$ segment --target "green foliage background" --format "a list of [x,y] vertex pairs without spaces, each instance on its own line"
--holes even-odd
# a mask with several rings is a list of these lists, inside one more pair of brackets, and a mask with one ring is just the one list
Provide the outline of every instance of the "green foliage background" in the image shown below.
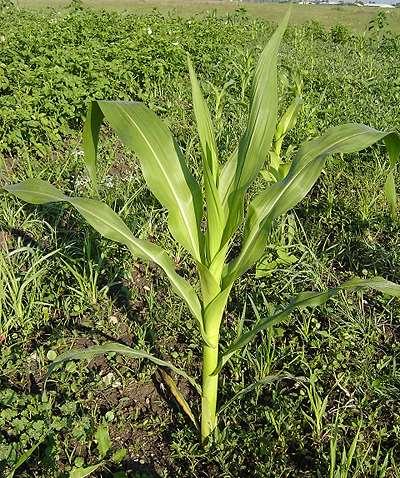
[[[387,298],[371,294],[340,297],[320,311],[295,313],[293,320],[246,349],[224,372],[220,402],[228,400],[250,383],[283,372],[312,382],[284,379],[250,392],[231,404],[222,417],[221,439],[211,454],[199,448],[190,424],[174,409],[165,405],[152,383],[154,367],[120,358],[96,361],[89,368],[72,363],[45,382],[52,353],[71,347],[103,342],[109,337],[142,347],[197,374],[199,341],[187,331],[196,326],[155,269],[132,263],[125,250],[100,239],[72,213],[57,205],[35,210],[1,193],[0,232],[0,347],[0,468],[9,471],[23,452],[47,435],[18,476],[67,476],[73,465],[98,462],[94,433],[105,420],[108,425],[114,449],[127,448],[127,458],[118,466],[109,462],[97,474],[106,477],[123,470],[130,476],[329,476],[331,447],[336,436],[338,461],[360,428],[360,436],[349,476],[398,476],[400,425],[397,398],[400,390],[398,305]],[[198,157],[185,52],[190,53],[215,118],[218,143],[227,156],[244,125],[249,79],[256,59],[274,27],[260,20],[249,19],[243,10],[228,16],[197,16],[183,19],[157,13],[142,15],[74,9],[41,13],[8,9],[0,13],[0,157],[5,163],[2,181],[13,182],[39,173],[73,195],[88,189],[79,146],[83,117],[90,99],[122,99],[143,101],[165,119],[179,141],[194,172]],[[382,147],[358,154],[331,160],[322,179],[288,223],[282,223],[282,231],[290,230],[291,244],[284,242],[288,234],[275,235],[276,249],[267,250],[271,262],[282,248],[299,258],[294,262],[259,280],[249,273],[235,288],[227,319],[226,343],[234,337],[246,302],[245,327],[297,291],[334,285],[353,274],[371,276],[376,274],[399,280],[399,224],[390,220],[382,192],[387,161]],[[400,38],[376,23],[363,36],[338,25],[327,31],[316,22],[289,28],[280,54],[280,91],[282,108],[291,101],[291,71],[298,71],[304,79],[304,109],[286,144],[296,144],[332,126],[345,122],[362,122],[381,129],[400,126]],[[134,230],[170,248],[172,242],[163,224],[164,213],[144,188],[134,157],[126,153],[105,127],[101,149],[104,197]],[[319,426],[311,403],[316,394],[327,401]],[[181,251],[171,250],[179,271],[190,278],[191,272]],[[223,101],[225,110],[215,109],[215,92],[232,79]],[[189,402],[191,397],[186,383],[181,383]]]

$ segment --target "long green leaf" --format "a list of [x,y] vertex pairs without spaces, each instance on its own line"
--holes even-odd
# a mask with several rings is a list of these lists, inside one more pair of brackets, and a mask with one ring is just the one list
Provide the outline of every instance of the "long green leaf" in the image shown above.
[[97,101],[99,107],[107,120],[115,130],[125,146],[134,151],[138,157],[144,177],[149,188],[159,201],[168,211],[168,223],[170,231],[177,241],[190,252],[197,261],[203,261],[202,244],[203,240],[200,226],[203,210],[201,190],[187,167],[182,154],[165,124],[149,109],[141,103],[116,101]]
[[97,182],[97,153],[100,128],[103,120],[103,115],[96,101],[92,101],[89,105],[83,131],[83,141],[84,157],[87,170],[94,186],[97,190],[98,185]]
[[31,179],[18,184],[3,187],[21,199],[34,204],[42,204],[52,202],[66,201],[76,208],[88,222],[94,228],[103,236],[113,241],[126,245],[132,254],[145,260],[154,262],[163,269],[178,295],[185,301],[193,315],[198,321],[202,337],[206,340],[203,324],[202,308],[196,293],[190,284],[182,277],[176,273],[174,265],[167,253],[159,246],[148,241],[136,238],[123,221],[109,206],[97,200],[67,196],[53,186],[43,180]]
[[219,172],[219,168],[217,148],[214,132],[209,110],[201,91],[193,66],[188,56],[188,64],[191,81],[194,112],[195,114],[202,152],[205,194],[207,206],[207,235],[206,235],[208,259],[210,263],[219,251],[224,227],[225,225],[224,214],[218,190]]
[[51,184],[45,181],[37,179],[30,179],[21,183],[3,186],[4,189],[26,202],[33,204],[41,205],[52,202],[62,202],[68,200],[67,196]]
[[201,388],[194,379],[181,369],[178,368],[169,362],[162,360],[147,352],[139,349],[135,349],[118,343],[111,342],[100,345],[92,346],[82,350],[72,350],[59,355],[51,364],[48,371],[51,373],[55,366],[60,363],[67,361],[74,360],[91,359],[96,356],[108,353],[116,353],[139,359],[146,359],[159,366],[168,368],[177,374],[187,379],[200,395],[201,393]]
[[397,198],[395,181],[394,176],[396,169],[400,156],[400,135],[392,135],[385,138],[385,143],[387,150],[389,158],[389,172],[387,178],[385,182],[384,191],[390,211],[392,217],[395,218],[397,215]]
[[290,313],[297,309],[303,309],[307,307],[316,307],[325,304],[328,300],[336,295],[341,291],[348,290],[360,291],[366,289],[373,289],[391,296],[400,297],[400,285],[397,284],[380,277],[369,279],[354,278],[335,288],[331,288],[320,292],[304,292],[297,295],[292,299],[287,307],[271,316],[257,322],[253,328],[247,332],[243,334],[228,347],[224,351],[221,355],[219,362],[214,374],[218,373],[233,354],[246,345],[255,338],[258,333],[275,325],[287,319]]
[[210,173],[210,177],[215,185],[217,185],[219,173],[219,168],[217,148],[213,127],[208,106],[202,94],[200,86],[194,69],[189,56],[188,59],[188,65],[191,83],[193,106],[197,124],[199,137],[203,155],[204,163]]
[[27,450],[19,457],[10,474],[7,475],[7,478],[14,478],[16,470],[19,468],[26,462],[27,462],[36,449],[43,443],[51,431],[49,429],[34,445]]
[[[293,128],[296,123],[298,116],[303,104],[303,100],[301,96],[296,96],[285,112],[280,120],[277,125],[276,130],[274,137],[275,144],[274,147],[274,151],[277,156],[280,157],[281,149],[284,138],[289,131]],[[278,167],[280,165],[274,165],[274,167]]]
[[395,218],[397,215],[397,199],[395,181],[393,171],[389,171],[389,172],[384,185],[384,191],[389,208],[392,218]]
[[246,190],[257,176],[268,157],[277,122],[277,105],[278,101],[277,88],[277,56],[282,37],[286,29],[289,16],[288,12],[266,46],[261,55],[255,71],[251,94],[251,104],[247,127],[239,145],[238,154],[232,156],[230,161],[225,166],[221,175],[220,194],[228,219],[223,238],[223,243],[227,242],[240,223],[243,213],[243,201]]
[[390,168],[394,168],[397,164],[400,158],[400,134],[396,133],[393,134],[386,137],[385,138],[385,144],[388,152]]
[[261,256],[264,250],[266,236],[272,225],[273,220],[298,204],[306,195],[319,177],[328,156],[337,153],[348,153],[358,151],[367,147],[384,138],[391,137],[397,138],[396,133],[379,131],[360,124],[346,124],[329,129],[320,137],[305,143],[298,152],[287,175],[283,180],[272,185],[253,199],[249,207],[245,228],[243,245],[238,257],[228,265],[224,282],[224,288],[252,266]]

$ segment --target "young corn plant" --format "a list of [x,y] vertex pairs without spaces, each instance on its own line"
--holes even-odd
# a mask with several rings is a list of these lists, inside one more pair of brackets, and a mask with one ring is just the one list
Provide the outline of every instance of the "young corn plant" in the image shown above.
[[290,168],[291,162],[288,158],[292,152],[294,146],[290,145],[286,151],[284,161],[282,157],[282,147],[285,137],[291,129],[293,129],[297,121],[303,105],[302,91],[303,85],[303,81],[298,72],[293,75],[293,79],[295,86],[295,93],[294,98],[278,122],[272,142],[269,161],[267,165],[268,169],[261,171],[261,174],[264,179],[269,182],[275,182],[283,179],[287,174]]
[[[262,52],[254,74],[247,126],[237,148],[222,166],[219,156],[209,111],[190,60],[189,64],[194,110],[202,153],[203,185],[198,184],[189,170],[182,153],[168,129],[158,117],[141,103],[114,101],[94,101],[89,108],[83,136],[86,166],[93,183],[97,189],[97,150],[100,126],[105,118],[128,149],[132,150],[138,158],[147,186],[168,212],[168,226],[173,237],[191,256],[198,272],[199,284],[194,286],[177,273],[169,254],[158,245],[134,236],[122,219],[107,205],[97,200],[78,197],[70,197],[43,180],[32,179],[4,188],[21,199],[34,204],[43,204],[51,202],[68,202],[103,236],[126,246],[134,256],[157,264],[165,273],[175,291],[185,303],[197,321],[203,344],[202,379],[201,386],[183,371],[146,352],[115,343],[91,347],[83,351],[68,352],[58,357],[53,363],[88,357],[112,351],[150,360],[188,378],[201,396],[201,440],[205,443],[217,426],[217,404],[218,376],[223,366],[236,351],[247,344],[261,331],[285,319],[294,309],[321,305],[341,290],[370,288],[400,297],[400,286],[381,278],[367,279],[352,279],[338,287],[320,292],[307,292],[299,294],[270,317],[261,319],[249,330],[243,333],[220,353],[219,349],[220,331],[224,313],[233,284],[256,263],[262,255],[276,219],[298,204],[307,194],[319,177],[328,156],[337,153],[349,153],[363,149],[383,139],[391,144],[398,155],[400,148],[400,140],[396,133],[379,131],[360,124],[346,124],[329,129],[320,137],[304,144],[299,148],[287,175],[256,194],[244,211],[246,192],[270,157],[271,144],[276,131],[278,102],[277,87],[277,60],[279,46],[288,21],[288,14]],[[243,223],[241,251],[232,258],[231,246]]]

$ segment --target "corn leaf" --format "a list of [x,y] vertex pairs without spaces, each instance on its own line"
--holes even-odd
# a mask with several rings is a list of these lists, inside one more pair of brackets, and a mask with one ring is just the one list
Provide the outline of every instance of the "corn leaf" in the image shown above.
[[327,157],[335,153],[348,153],[358,151],[367,147],[386,137],[391,136],[398,137],[393,133],[379,131],[360,124],[348,124],[331,128],[320,137],[305,143],[298,152],[287,175],[283,180],[272,185],[253,199],[249,207],[245,228],[243,245],[238,257],[229,264],[226,271],[224,281],[224,288],[252,266],[263,255],[266,235],[271,229],[273,220],[298,204],[310,190],[318,178],[324,166]]
[[98,185],[97,180],[97,158],[98,142],[100,129],[103,119],[103,115],[96,101],[92,101],[89,105],[83,131],[83,144],[85,164],[94,187],[97,189]]
[[395,168],[400,158],[400,136],[398,133],[394,133],[384,138],[385,143],[389,158],[389,162],[390,168]]
[[390,296],[400,297],[400,285],[387,280],[381,277],[376,277],[371,279],[352,278],[336,288],[332,288],[319,292],[314,292],[308,291],[300,293],[293,298],[287,307],[271,316],[257,322],[253,328],[247,332],[243,334],[228,347],[224,351],[220,357],[219,362],[214,374],[218,373],[233,354],[253,340],[258,333],[275,325],[287,319],[290,313],[297,309],[303,309],[309,307],[313,308],[325,304],[328,300],[336,295],[340,292],[346,290],[361,291],[367,289],[372,289],[381,292]]
[[163,380],[167,386],[184,413],[186,414],[194,425],[196,429],[199,429],[198,421],[196,419],[188,403],[175,382],[169,374],[164,370],[160,368],[160,373]]
[[[228,219],[223,238],[223,243],[228,241],[240,223],[243,215],[243,201],[246,190],[257,176],[268,157],[276,127],[278,102],[277,87],[277,59],[280,43],[287,26],[289,16],[288,12],[266,46],[261,55],[255,71],[251,94],[251,104],[247,127],[239,145],[238,154],[232,156],[229,162],[224,166],[224,170],[221,175],[220,194]],[[235,164],[230,164],[231,160]]]
[[3,188],[24,201],[33,204],[42,205],[51,202],[60,202],[65,201],[69,198],[60,191],[49,183],[45,181],[37,179],[30,179],[21,183],[3,186]]
[[296,96],[295,98],[289,106],[282,117],[278,123],[274,137],[275,144],[274,151],[279,158],[284,137],[294,126],[296,123],[298,116],[303,104],[303,100],[301,96]]
[[207,304],[205,308],[204,315],[204,327],[206,328],[207,332],[211,332],[211,334],[215,334],[219,329],[220,325],[223,315],[229,296],[232,287],[227,287],[217,294],[211,302]]
[[91,131],[86,136],[90,138],[87,142],[87,153],[85,157],[88,169],[92,168],[94,146],[97,142],[93,139],[98,133],[98,126],[102,114],[106,118],[118,135],[122,142],[138,156],[143,174],[148,187],[155,196],[168,211],[168,223],[171,233],[180,244],[191,253],[194,258],[199,261],[203,260],[202,247],[203,238],[200,229],[200,224],[203,210],[201,190],[187,167],[182,154],[165,124],[149,109],[143,103],[116,101],[97,101],[98,108],[92,107],[89,115]]
[[69,351],[59,355],[51,364],[49,368],[49,373],[51,373],[56,365],[66,361],[87,359],[91,359],[99,355],[103,355],[107,353],[115,353],[125,355],[132,358],[145,359],[150,361],[158,366],[168,368],[177,374],[187,379],[196,390],[201,394],[201,388],[194,379],[181,369],[178,368],[169,362],[162,360],[147,352],[142,350],[132,348],[125,345],[114,342],[110,342],[102,345],[97,345],[85,348],[85,349]]
[[220,285],[214,276],[207,267],[199,263],[197,266],[200,283],[203,302],[204,306],[206,306],[213,300],[220,289]]
[[193,315],[197,320],[203,337],[206,341],[203,325],[202,309],[196,293],[190,284],[182,277],[176,273],[173,262],[165,251],[159,246],[148,241],[136,238],[123,221],[109,206],[97,200],[67,196],[53,186],[43,180],[31,179],[21,183],[3,187],[8,191],[21,199],[34,204],[42,204],[52,202],[66,201],[76,208],[89,224],[103,236],[111,240],[122,244],[128,247],[132,254],[147,261],[152,261],[163,269],[178,295],[185,301]]
[[397,198],[394,174],[396,170],[397,163],[399,159],[400,155],[400,139],[399,135],[394,134],[384,139],[387,150],[389,158],[389,172],[385,182],[384,191],[390,211],[392,217],[395,218],[397,215]]
[[397,200],[396,189],[393,171],[389,171],[389,172],[384,185],[384,191],[389,208],[392,218],[395,218],[397,215]]
[[208,227],[206,237],[208,257],[209,262],[211,262],[220,249],[223,230],[225,223],[223,210],[218,191],[219,171],[219,167],[216,142],[212,123],[209,110],[202,94],[201,89],[191,62],[188,57],[188,64],[191,80],[193,104],[202,153],[204,179],[205,195],[207,206],[207,219]]
[[296,123],[299,113],[303,104],[303,100],[301,96],[296,96],[285,112],[282,117],[278,123],[276,130],[275,136],[275,140],[278,141],[292,129]]

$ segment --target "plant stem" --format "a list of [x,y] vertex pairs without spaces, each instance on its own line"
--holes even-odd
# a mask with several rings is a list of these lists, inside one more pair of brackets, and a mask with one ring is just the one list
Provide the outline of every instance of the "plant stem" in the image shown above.
[[212,348],[205,345],[203,349],[203,359],[202,382],[202,402],[201,425],[201,441],[204,442],[216,427],[216,411],[218,387],[218,375],[211,375],[218,363],[218,336],[217,340],[212,342],[213,346],[215,343],[215,348]]
[[218,364],[219,331],[223,315],[227,302],[231,287],[226,287],[222,292],[220,287],[222,272],[227,246],[220,251],[218,258],[214,258],[212,266],[207,273],[200,271],[200,275],[202,287],[204,310],[203,322],[208,344],[203,346],[202,390],[201,431],[201,441],[204,444],[217,425],[216,409],[217,405],[218,383],[218,375],[212,375]]

